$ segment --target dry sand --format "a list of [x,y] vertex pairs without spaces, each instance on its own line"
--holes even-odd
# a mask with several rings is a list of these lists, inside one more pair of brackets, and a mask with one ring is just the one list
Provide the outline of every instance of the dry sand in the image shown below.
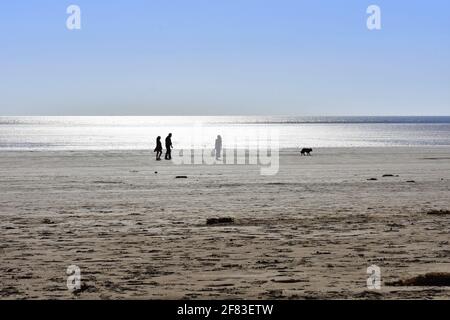
[[[275,298],[286,299],[321,298],[343,299],[364,298],[450,298],[450,287],[389,287],[383,283],[425,273],[450,271],[450,215],[427,215],[428,210],[450,210],[450,148],[314,149],[313,157],[301,157],[291,149],[281,153],[279,174],[272,176],[261,176],[257,167],[245,165],[176,166],[166,161],[156,162],[152,152],[1,152],[0,157],[0,299],[30,298],[125,299]],[[71,263],[81,267],[83,291],[75,294],[66,289],[66,269]],[[371,263],[381,267],[383,285],[379,292],[366,289],[366,269]],[[206,218],[234,217],[234,225],[206,226]],[[186,175],[188,179],[174,179],[179,175]]]

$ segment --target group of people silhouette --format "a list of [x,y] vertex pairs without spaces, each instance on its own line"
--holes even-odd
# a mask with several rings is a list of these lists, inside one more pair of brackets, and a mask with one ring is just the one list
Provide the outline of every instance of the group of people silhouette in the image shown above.
[[[166,151],[165,156],[165,160],[172,160],[171,153],[173,147],[171,139],[172,137],[172,133],[169,133],[167,137],[165,139],[165,147]],[[215,141],[215,154],[216,160],[220,160],[222,148],[222,138],[219,134]],[[159,161],[161,160],[161,156],[163,152],[163,150],[161,140],[161,136],[158,136],[156,140],[156,147],[153,152],[156,152],[156,160]]]
[[[171,160],[171,150],[173,147],[171,139],[172,135],[172,133],[169,133],[165,140],[165,147],[166,149],[165,160]],[[156,151],[156,160],[159,161],[161,160],[162,150],[163,150],[161,140],[161,136],[158,136],[156,140],[156,147],[154,150],[155,153]]]

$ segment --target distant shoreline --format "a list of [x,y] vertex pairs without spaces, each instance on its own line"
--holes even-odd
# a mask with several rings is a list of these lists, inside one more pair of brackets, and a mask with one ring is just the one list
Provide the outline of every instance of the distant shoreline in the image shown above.
[[105,124],[116,123],[116,119],[121,119],[123,123],[128,123],[157,122],[166,120],[168,124],[174,121],[178,123],[193,123],[200,121],[205,124],[428,124],[436,124],[440,123],[445,124],[450,124],[450,116],[265,116],[263,115],[249,116],[180,116],[172,115],[174,116],[0,116],[0,125],[15,124],[51,124],[69,120],[75,123],[83,124],[86,120],[90,123],[98,123],[94,120],[100,120],[100,122]]

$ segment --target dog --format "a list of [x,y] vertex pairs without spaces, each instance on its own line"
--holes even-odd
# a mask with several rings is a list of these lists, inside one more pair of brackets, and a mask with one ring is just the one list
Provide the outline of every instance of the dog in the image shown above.
[[311,156],[311,154],[310,153],[314,150],[311,148],[302,148],[301,151],[300,150],[302,156],[307,156],[305,155]]

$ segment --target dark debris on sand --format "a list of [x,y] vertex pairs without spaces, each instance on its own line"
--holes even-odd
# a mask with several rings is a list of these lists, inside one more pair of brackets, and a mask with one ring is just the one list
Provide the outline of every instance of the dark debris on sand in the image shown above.
[[386,285],[391,286],[450,286],[450,273],[442,272],[435,272],[433,273],[429,273],[422,275],[417,276],[410,278],[396,281],[392,282],[387,282]]
[[227,224],[232,224],[234,223],[234,219],[229,217],[223,217],[221,218],[208,218],[206,222],[207,225]]
[[42,223],[45,224],[55,224],[55,222],[47,218],[46,218],[42,220]]
[[71,292],[75,295],[78,295],[82,293],[88,292],[89,293],[94,293],[98,291],[98,290],[94,285],[87,283],[83,282],[80,287],[79,289],[76,289]]
[[11,296],[23,294],[15,287],[11,286],[6,286],[8,287],[0,288],[0,297],[3,298],[5,297],[6,298]]
[[450,215],[450,210],[431,210],[427,212],[427,214],[432,215]]
[[366,291],[368,290],[364,291],[355,295],[354,297],[358,299],[377,300],[378,300],[383,298],[383,294],[379,292],[373,291]]

